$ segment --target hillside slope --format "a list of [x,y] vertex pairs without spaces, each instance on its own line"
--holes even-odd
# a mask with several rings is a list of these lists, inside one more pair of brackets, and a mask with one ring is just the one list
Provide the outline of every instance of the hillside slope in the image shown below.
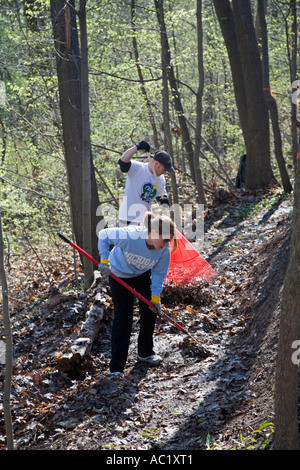
[[[138,328],[138,317],[136,313],[125,379],[113,382],[108,373],[110,350],[110,329],[113,310],[107,284],[98,278],[88,293],[75,290],[71,264],[61,263],[58,255],[47,262],[47,268],[52,274],[53,285],[50,292],[42,273],[28,275],[32,283],[25,292],[21,282],[16,282],[21,272],[34,268],[20,263],[8,272],[13,291],[10,296],[16,298],[19,283],[19,300],[12,303],[12,320],[15,354],[12,399],[16,449],[80,450],[153,450],[244,449],[250,446],[256,450],[272,446],[272,422],[274,418],[274,378],[281,292],[288,260],[292,199],[275,190],[268,194],[245,193],[238,199],[230,195],[223,201],[210,206],[206,214],[206,233],[202,253],[218,273],[218,277],[208,285],[191,288],[164,288],[163,299],[165,311],[179,323],[183,324],[202,344],[196,343],[164,321],[158,325],[155,334],[155,350],[165,358],[158,368],[149,368],[136,362],[136,343]],[[88,309],[99,301],[105,308],[101,329],[88,358],[70,371],[62,371],[58,366],[58,359],[78,335]],[[55,305],[50,302],[53,292],[61,295],[61,301]],[[4,423],[1,417],[0,425],[4,435]],[[1,445],[5,449],[5,440],[2,436]],[[5,374],[2,365],[1,380]]]

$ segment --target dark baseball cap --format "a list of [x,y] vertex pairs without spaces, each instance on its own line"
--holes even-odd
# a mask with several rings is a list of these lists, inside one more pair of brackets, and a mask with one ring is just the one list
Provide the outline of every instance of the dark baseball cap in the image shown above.
[[175,171],[172,165],[172,160],[170,156],[167,152],[163,151],[158,151],[154,154],[153,159],[161,163],[164,167],[167,172],[175,172]]

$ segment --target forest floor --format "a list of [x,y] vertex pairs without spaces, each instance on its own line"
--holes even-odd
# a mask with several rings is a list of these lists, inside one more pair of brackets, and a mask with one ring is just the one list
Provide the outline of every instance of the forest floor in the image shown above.
[[[136,346],[139,320],[136,312],[125,376],[122,380],[111,380],[108,370],[110,355],[110,333],[113,310],[107,282],[98,278],[88,292],[76,289],[71,249],[57,241],[57,252],[38,254],[31,250],[21,259],[11,259],[7,273],[9,281],[14,350],[14,366],[11,402],[16,450],[157,450],[164,451],[191,450],[271,449],[273,436],[275,368],[281,293],[288,259],[292,208],[292,197],[273,187],[268,193],[242,192],[239,197],[223,192],[219,192],[205,214],[205,239],[201,253],[219,275],[208,284],[191,288],[165,287],[162,298],[165,312],[184,327],[199,340],[199,344],[164,320],[157,326],[154,339],[156,352],[163,356],[163,363],[153,369],[137,362]],[[101,330],[88,357],[69,373],[59,369],[57,360],[77,336],[84,321],[86,312],[96,300],[106,306]],[[6,449],[4,418],[1,410],[0,421],[0,448]],[[57,291],[61,294],[61,302],[51,308],[51,295]],[[4,379],[4,365],[0,366],[0,381]],[[83,275],[78,267],[78,278]]]

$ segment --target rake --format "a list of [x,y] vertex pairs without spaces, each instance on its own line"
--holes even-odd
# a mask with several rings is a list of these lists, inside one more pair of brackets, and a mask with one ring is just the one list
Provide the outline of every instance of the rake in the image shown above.
[[[110,276],[122,285],[145,303],[151,308],[155,308],[155,305],[130,286],[117,276],[110,271]],[[66,236],[60,233],[56,233],[63,241],[67,243],[88,259],[97,266],[99,266],[99,262],[84,250],[66,237]],[[189,331],[172,319],[165,313],[161,311],[160,314],[165,319],[181,332],[189,336],[195,342],[199,343],[199,340],[194,337]]]

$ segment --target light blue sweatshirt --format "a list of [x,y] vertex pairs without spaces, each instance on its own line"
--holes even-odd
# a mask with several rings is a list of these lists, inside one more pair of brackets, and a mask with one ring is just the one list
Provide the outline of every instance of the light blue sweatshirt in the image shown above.
[[[168,271],[170,260],[170,245],[159,250],[155,249],[149,249],[146,244],[146,239],[147,231],[144,227],[136,226],[127,226],[129,227],[103,229],[99,233],[98,247],[101,259],[110,259],[111,272],[117,276],[123,278],[128,278],[137,276],[151,269],[152,273],[151,280],[151,294],[159,297],[163,287],[163,283]],[[109,251],[110,245],[114,245],[113,249]]]

